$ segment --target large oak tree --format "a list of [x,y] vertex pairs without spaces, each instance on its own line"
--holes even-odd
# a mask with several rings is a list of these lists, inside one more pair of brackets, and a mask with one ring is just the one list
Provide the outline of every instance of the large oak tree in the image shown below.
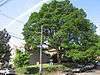
[[57,51],[57,57],[59,64],[61,61],[61,57],[63,53],[64,52],[65,52],[72,49],[77,49],[79,51],[84,51],[91,47],[92,46],[94,46],[96,41],[96,35],[95,30],[96,28],[94,24],[88,19],[85,17],[87,16],[83,9],[79,9],[73,6],[72,3],[71,4],[69,0],[58,1],[54,0],[49,3],[44,3],[39,12],[33,12],[30,17],[28,21],[24,26],[23,32],[24,38],[26,42],[26,45],[29,51],[30,49],[35,50],[40,43],[41,37],[40,39],[41,26],[43,26],[43,41],[47,41],[49,42],[51,47],[56,49]]

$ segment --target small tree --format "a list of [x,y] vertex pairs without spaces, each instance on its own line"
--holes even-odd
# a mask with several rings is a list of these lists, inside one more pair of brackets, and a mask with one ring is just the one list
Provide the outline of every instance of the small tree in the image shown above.
[[30,56],[28,52],[24,51],[26,52],[21,52],[18,48],[16,51],[16,55],[14,61],[15,68],[16,67],[22,67],[28,65],[29,65],[29,60]]
[[4,30],[0,31],[0,63],[1,61],[3,65],[3,67],[6,62],[9,63],[11,52],[10,54],[11,50],[10,47],[8,43],[11,37],[7,31],[6,30],[5,28]]

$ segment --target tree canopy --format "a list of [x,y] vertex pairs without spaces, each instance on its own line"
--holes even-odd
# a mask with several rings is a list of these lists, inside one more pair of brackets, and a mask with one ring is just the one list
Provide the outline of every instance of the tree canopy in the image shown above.
[[1,61],[4,65],[6,63],[4,62],[9,62],[10,58],[10,54],[11,56],[10,51],[11,51],[10,47],[8,43],[11,37],[7,31],[6,30],[5,28],[4,30],[0,31],[0,63]]
[[96,41],[97,42],[96,38],[97,36],[95,32],[96,28],[96,26],[88,19],[85,17],[87,16],[83,9],[81,9],[77,8],[72,5],[69,0],[65,0],[61,1],[54,0],[49,3],[44,3],[39,12],[33,12],[30,17],[28,21],[24,26],[23,32],[24,38],[26,42],[26,47],[27,45],[28,49],[36,50],[37,47],[40,43],[41,37],[40,39],[41,26],[43,26],[43,41],[47,41],[49,42],[51,47],[56,49],[57,50],[58,60],[59,62],[62,52],[64,52],[74,49],[72,50],[77,49],[77,51],[84,51],[88,50],[91,46],[95,46]]

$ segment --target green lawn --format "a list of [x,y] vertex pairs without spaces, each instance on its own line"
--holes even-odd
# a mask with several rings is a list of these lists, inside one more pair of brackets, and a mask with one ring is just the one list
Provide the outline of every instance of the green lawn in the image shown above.
[[[39,75],[39,65],[33,65],[24,67],[16,68],[16,72],[20,74],[28,74],[35,75]],[[53,65],[47,64],[43,64],[43,71],[46,75],[51,72],[58,71],[58,70],[63,71],[66,67],[65,66],[61,64],[59,65],[57,64]]]

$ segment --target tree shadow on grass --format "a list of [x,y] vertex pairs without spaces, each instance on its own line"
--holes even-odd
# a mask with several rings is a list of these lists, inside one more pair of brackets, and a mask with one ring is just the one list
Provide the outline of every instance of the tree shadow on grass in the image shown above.
[[37,67],[27,67],[26,70],[27,71],[23,74],[37,74],[39,72],[39,68]]

